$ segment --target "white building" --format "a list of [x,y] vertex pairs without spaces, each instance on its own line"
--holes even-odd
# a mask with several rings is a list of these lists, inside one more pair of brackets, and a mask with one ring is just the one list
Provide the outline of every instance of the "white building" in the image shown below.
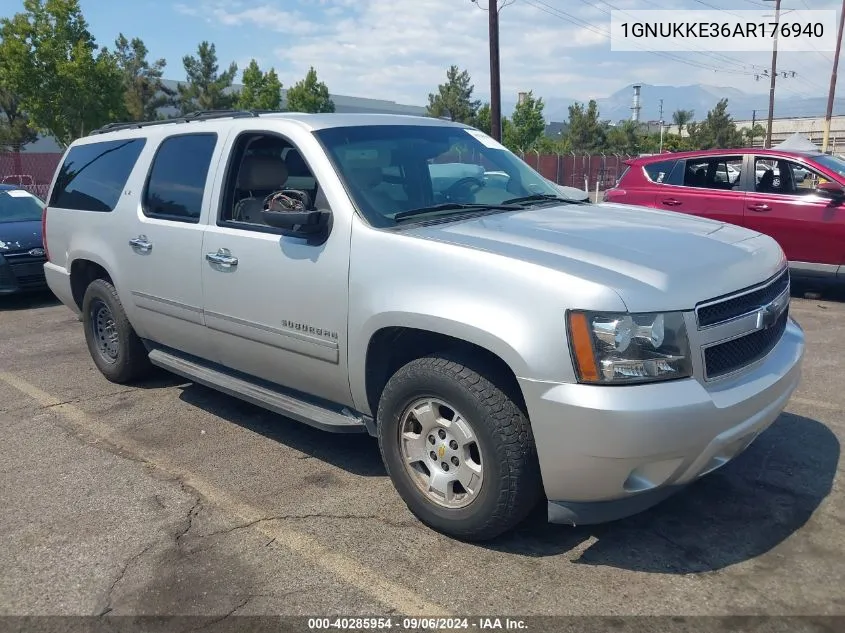
[[[809,139],[821,148],[823,139],[824,117],[784,118],[774,118],[772,124],[772,145],[775,145],[797,132]],[[829,148],[834,153],[845,153],[845,116],[833,116],[831,122]],[[752,120],[737,120],[736,124],[739,129],[752,127]],[[765,135],[754,138],[754,146],[763,146],[765,141]],[[756,124],[760,125],[765,129],[768,121],[765,116],[761,119],[757,119]]]

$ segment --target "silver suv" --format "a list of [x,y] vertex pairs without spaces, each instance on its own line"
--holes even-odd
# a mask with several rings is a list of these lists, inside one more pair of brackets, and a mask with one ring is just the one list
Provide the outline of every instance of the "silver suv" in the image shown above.
[[438,120],[400,115],[204,113],[162,123],[111,125],[71,144],[54,179],[45,213],[46,277],[53,292],[82,318],[87,344],[96,367],[111,381],[125,383],[139,379],[154,365],[326,431],[376,435],[387,472],[408,508],[427,525],[460,539],[490,539],[515,526],[539,503],[547,503],[549,521],[570,524],[608,521],[641,511],[736,457],[779,416],[799,381],[805,336],[789,315],[790,280],[783,252],[772,238],[739,227],[680,214],[571,199],[509,151],[478,129]]

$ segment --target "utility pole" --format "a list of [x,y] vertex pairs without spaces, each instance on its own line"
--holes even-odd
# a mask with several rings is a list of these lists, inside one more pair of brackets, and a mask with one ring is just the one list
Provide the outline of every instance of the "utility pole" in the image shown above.
[[776,67],[777,63],[777,46],[781,0],[775,0],[776,4],[775,13],[775,29],[772,58],[772,64],[770,82],[769,109],[768,110],[768,122],[765,141],[765,148],[771,148],[772,127],[773,123],[774,106],[775,88],[777,73]]
[[498,0],[489,0],[488,16],[489,20],[489,32],[491,99],[491,136],[500,143],[502,139],[501,106],[500,70],[499,49],[499,23]]
[[664,132],[663,104],[664,99],[659,99],[659,119],[660,131],[659,152],[657,153],[662,153]]
[[754,128],[756,124],[756,109],[752,111],[752,123],[750,135],[750,145],[753,149],[754,143]]
[[831,121],[837,77],[838,64],[843,36],[843,28],[845,25],[845,0],[844,0],[840,12],[840,18],[835,56],[833,62],[830,86],[827,105],[824,127],[822,151],[827,153],[829,142]]

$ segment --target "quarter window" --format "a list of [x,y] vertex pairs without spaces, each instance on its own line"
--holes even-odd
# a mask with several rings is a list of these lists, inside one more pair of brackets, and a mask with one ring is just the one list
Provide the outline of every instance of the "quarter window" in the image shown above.
[[191,134],[168,138],[162,142],[153,161],[143,199],[143,210],[145,215],[170,220],[197,223],[200,215],[212,156],[217,142],[217,134]]
[[673,160],[663,161],[646,164],[644,168],[647,175],[650,180],[655,183],[662,183],[667,182],[674,166],[677,161]]
[[123,140],[89,143],[75,146],[68,153],[58,173],[49,201],[49,206],[64,209],[104,212],[112,212],[117,204],[128,179],[146,142],[143,137]]

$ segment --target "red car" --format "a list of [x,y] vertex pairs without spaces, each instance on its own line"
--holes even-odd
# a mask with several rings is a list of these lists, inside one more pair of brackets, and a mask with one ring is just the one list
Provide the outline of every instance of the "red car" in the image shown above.
[[645,206],[691,214],[746,227],[769,235],[777,240],[787,255],[793,276],[821,278],[845,284],[845,160],[819,152],[780,151],[776,149],[732,149],[664,154],[631,159],[615,187],[606,191],[604,201]]

